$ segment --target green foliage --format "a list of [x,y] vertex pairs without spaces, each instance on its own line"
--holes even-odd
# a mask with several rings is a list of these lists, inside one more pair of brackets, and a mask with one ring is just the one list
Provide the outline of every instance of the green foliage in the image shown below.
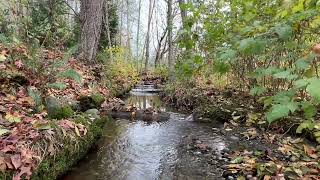
[[320,102],[320,79],[316,78],[314,78],[310,80],[310,84],[307,86],[306,91],[318,102]]
[[[310,50],[314,44],[318,43],[320,37],[318,31],[320,19],[319,1],[315,0],[303,1],[305,0],[288,1],[280,0],[263,2],[254,0],[241,1],[237,0],[214,1],[210,5],[203,2],[194,2],[183,7],[189,12],[190,27],[185,27],[182,31],[183,36],[179,43],[181,50],[180,59],[176,66],[178,78],[186,78],[191,82],[202,74],[213,73],[225,74],[239,87],[243,90],[250,90],[250,94],[256,96],[264,95],[262,100],[267,110],[266,119],[271,123],[289,116],[294,113],[302,111],[308,123],[303,123],[299,129],[299,132],[306,128],[311,130],[310,120],[315,116],[320,100],[320,85],[318,59]],[[199,65],[193,60],[195,56],[201,56],[202,60]],[[198,28],[198,24],[203,24],[203,28]]]
[[57,75],[58,77],[67,78],[74,80],[78,83],[81,84],[82,82],[82,77],[79,73],[72,69],[68,69],[68,70],[62,72]]
[[290,39],[293,35],[293,31],[292,27],[286,24],[278,24],[280,25],[276,25],[275,28],[274,27],[276,34],[280,37],[278,38],[284,41],[286,41]]
[[93,100],[97,107],[100,107],[101,105],[105,100],[104,96],[100,93],[98,91],[97,93],[93,93],[91,96],[92,100]]
[[246,55],[252,55],[260,53],[264,51],[266,43],[262,40],[260,39],[248,38],[240,41],[239,49],[240,51],[241,52]]
[[67,85],[65,83],[59,82],[54,82],[56,83],[52,83],[48,84],[48,87],[51,88],[61,90],[63,90],[67,88]]
[[254,96],[258,96],[262,94],[268,90],[264,87],[256,86],[257,87],[252,88],[250,92],[250,94]]

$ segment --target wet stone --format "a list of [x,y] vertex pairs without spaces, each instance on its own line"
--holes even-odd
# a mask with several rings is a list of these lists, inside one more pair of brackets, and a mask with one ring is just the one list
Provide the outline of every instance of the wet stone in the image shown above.
[[203,154],[199,151],[197,151],[192,153],[195,155],[199,155]]
[[238,137],[236,136],[232,136],[231,135],[230,140],[237,141],[241,138]]

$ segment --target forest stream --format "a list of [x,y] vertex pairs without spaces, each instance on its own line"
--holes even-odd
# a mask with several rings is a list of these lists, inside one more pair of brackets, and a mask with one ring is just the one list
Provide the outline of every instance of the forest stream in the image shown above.
[[106,179],[122,180],[125,179],[131,180],[174,179],[217,179],[222,178],[222,174],[221,163],[212,162],[212,158],[223,160],[221,154],[227,146],[223,137],[217,133],[222,124],[217,123],[216,127],[212,127],[205,124],[194,122],[191,115],[174,111],[164,105],[155,90],[150,94],[150,85],[146,90],[138,88],[131,91],[130,96],[125,100],[126,104],[131,104],[142,110],[150,108],[156,108],[163,112],[169,113],[169,119],[162,122],[147,122],[139,120],[122,119],[118,118],[110,121],[106,124],[103,137],[99,141],[97,150],[92,151],[68,173],[61,179],[66,180],[76,180],[78,179],[87,180]]

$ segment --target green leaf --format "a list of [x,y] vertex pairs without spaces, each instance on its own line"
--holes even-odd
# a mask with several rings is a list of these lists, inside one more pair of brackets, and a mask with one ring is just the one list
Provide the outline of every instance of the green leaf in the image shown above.
[[264,87],[258,86],[257,86],[255,87],[250,90],[250,94],[253,96],[258,96],[262,94],[268,90]]
[[2,128],[0,128],[0,136],[1,136],[8,133],[9,131],[10,133],[10,130]]
[[300,59],[296,61],[295,64],[297,69],[299,70],[303,70],[307,69],[310,65],[309,64],[306,60],[302,59]]
[[78,84],[82,83],[82,79],[81,75],[74,70],[73,69],[69,69],[65,71],[59,74],[58,73],[58,77],[69,78],[74,80],[78,83],[80,83]]
[[244,158],[240,156],[238,157],[237,157],[230,162],[234,164],[239,164],[243,162]]
[[48,87],[51,88],[61,90],[63,90],[67,88],[67,85],[65,83],[61,82],[57,82],[49,84],[48,83]]
[[275,31],[279,37],[280,39],[285,41],[290,39],[291,38],[293,34],[293,30],[292,27],[286,24],[281,24],[283,25],[278,25],[275,27]]
[[306,119],[310,119],[310,118],[314,117],[317,111],[316,107],[310,102],[302,102],[301,105],[303,107],[301,107],[304,112],[304,115]]
[[320,131],[318,131],[314,133],[315,138],[316,137],[320,137]]
[[311,131],[311,129],[312,131],[314,127],[314,123],[310,120],[309,120],[302,122],[298,127],[296,130],[297,131],[295,132],[299,134],[303,132],[303,130],[307,129]]
[[309,94],[316,100],[319,102],[320,102],[320,79],[316,78],[310,80],[310,84],[308,85],[306,89]]
[[287,105],[280,104],[276,104],[275,106],[274,104],[266,115],[267,119],[268,122],[271,123],[281,118],[286,117],[289,115],[290,110],[291,109],[286,106]]
[[281,104],[285,104],[291,102],[293,97],[294,97],[295,93],[294,91],[280,91],[282,92],[278,92],[275,96],[274,94],[273,101],[276,103]]
[[298,77],[297,75],[293,74],[291,74],[291,71],[281,71],[283,72],[279,72],[273,75],[274,78],[283,79],[287,79],[292,80]]
[[298,105],[300,104],[296,102],[290,102],[285,105],[290,109],[288,110],[292,111],[290,112],[293,113],[300,107]]
[[272,106],[273,98],[271,97],[267,97],[269,98],[265,98],[263,101],[264,104],[264,108],[266,108],[270,106],[271,104]]
[[304,88],[310,83],[308,81],[304,79],[299,79],[301,80],[298,80],[293,83],[295,88],[298,89]]
[[230,66],[227,64],[223,62],[218,61],[217,60],[214,64],[213,68],[215,72],[220,73],[218,74],[223,74],[227,73],[230,69]]
[[225,50],[219,53],[218,56],[218,60],[223,61],[232,62],[236,59],[237,51],[230,49],[226,49],[228,50]]
[[266,44],[266,42],[262,40],[258,39],[251,38],[247,38],[240,41],[239,50],[243,53],[247,55],[251,55],[258,54],[264,51]]
[[198,65],[201,65],[203,62],[203,58],[201,56],[197,55],[194,57],[194,63]]

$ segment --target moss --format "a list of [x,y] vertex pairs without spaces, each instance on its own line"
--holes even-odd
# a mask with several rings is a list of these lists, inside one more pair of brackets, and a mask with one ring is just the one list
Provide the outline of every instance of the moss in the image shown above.
[[94,93],[96,94],[92,94],[91,97],[93,101],[97,107],[101,106],[101,105],[104,101],[105,100],[104,96],[100,93]]
[[73,120],[77,123],[80,123],[88,126],[88,134],[84,137],[79,137],[76,141],[69,138],[64,139],[64,145],[60,152],[54,157],[47,158],[42,162],[38,168],[33,174],[32,179],[39,180],[47,180],[56,179],[64,173],[68,171],[72,166],[74,164],[80,160],[89,150],[94,143],[96,139],[102,136],[103,126],[107,119],[97,119],[92,124],[88,123],[88,117],[84,115],[79,115]]
[[63,105],[60,107],[58,107],[53,111],[49,114],[49,118],[54,119],[61,119],[71,117],[74,113],[73,109],[68,105]]

